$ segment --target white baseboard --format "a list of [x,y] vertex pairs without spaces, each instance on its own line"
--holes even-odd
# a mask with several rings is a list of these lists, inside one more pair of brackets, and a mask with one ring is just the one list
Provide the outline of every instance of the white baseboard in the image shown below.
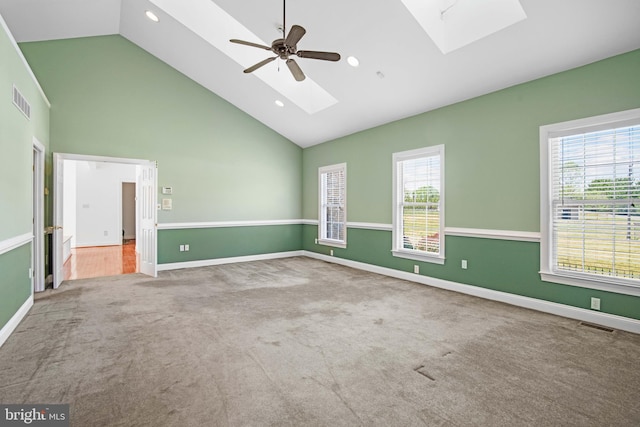
[[29,297],[16,313],[12,317],[5,325],[0,331],[0,347],[2,346],[19,324],[26,315],[30,309],[33,305],[34,300],[32,294]]
[[157,264],[157,271],[163,271],[198,267],[202,267],[226,264],[264,260],[293,257],[298,256],[304,256],[304,251],[296,251],[273,253],[245,256],[201,260],[161,264]]
[[304,256],[392,277],[474,296],[560,316],[605,326],[634,333],[640,334],[640,320],[589,310],[537,299],[450,281],[430,277],[360,262],[329,256],[308,251],[303,251]]

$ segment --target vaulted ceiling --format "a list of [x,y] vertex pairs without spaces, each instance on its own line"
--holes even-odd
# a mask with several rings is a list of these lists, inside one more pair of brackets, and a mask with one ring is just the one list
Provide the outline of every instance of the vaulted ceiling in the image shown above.
[[[295,57],[308,79],[301,83],[295,82],[282,60],[276,60],[252,74],[243,74],[243,69],[270,56],[271,52],[246,46],[228,44],[242,59],[231,59],[227,44],[216,47],[210,43],[216,37],[226,40],[250,34],[252,41],[268,45],[281,36],[283,1],[279,0],[212,0],[174,0],[0,0],[0,13],[18,42],[35,41],[113,34],[121,35],[302,147],[309,146],[524,82],[640,48],[640,0],[521,0],[516,3],[527,17],[477,40],[444,54],[406,5],[422,5],[414,0],[289,0],[286,5],[286,25],[299,24],[307,30],[297,49],[339,52],[343,57],[338,63]],[[424,0],[438,15],[439,31],[447,37],[447,28],[470,29],[494,16],[500,18],[505,13],[500,4],[511,0]],[[321,99],[316,85],[336,100],[328,106],[317,106]],[[359,67],[351,67],[346,60],[351,55],[359,59]],[[146,17],[147,9],[159,17],[157,24]],[[282,101],[283,107],[275,106],[276,99]],[[275,86],[267,83],[276,79]]]

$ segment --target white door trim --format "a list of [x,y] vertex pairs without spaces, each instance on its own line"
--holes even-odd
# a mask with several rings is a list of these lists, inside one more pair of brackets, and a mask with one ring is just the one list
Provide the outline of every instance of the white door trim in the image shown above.
[[33,171],[33,233],[32,256],[32,290],[36,292],[44,291],[45,287],[45,270],[44,213],[44,176],[45,154],[45,147],[34,136],[33,141],[33,154],[34,158]]

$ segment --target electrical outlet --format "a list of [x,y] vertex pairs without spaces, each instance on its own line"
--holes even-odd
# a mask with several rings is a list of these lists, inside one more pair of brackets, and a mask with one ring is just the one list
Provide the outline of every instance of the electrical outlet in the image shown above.
[[334,251],[332,250],[330,250],[330,256],[334,256]]
[[462,260],[461,263],[461,268],[463,269],[467,269],[468,263],[467,265],[467,260]]
[[598,310],[600,310],[600,298],[596,298],[592,297],[591,300],[591,309]]
[[28,270],[28,276],[29,278],[33,278],[33,270],[34,269],[30,268]]
[[185,245],[180,245],[179,248],[180,252],[184,252],[185,250]]
[[104,234],[105,237],[108,236],[108,231],[106,230],[105,229]]
[[318,244],[318,240],[316,237],[315,242],[316,246]]
[[414,265],[414,271],[412,271],[416,274],[419,274],[419,265]]
[[190,250],[189,245],[190,244],[185,244],[184,247],[185,251],[189,251]]

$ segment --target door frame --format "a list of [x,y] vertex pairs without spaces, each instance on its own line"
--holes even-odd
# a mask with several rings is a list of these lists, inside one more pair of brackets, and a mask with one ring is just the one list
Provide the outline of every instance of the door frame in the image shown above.
[[33,201],[33,227],[32,231],[33,235],[32,254],[32,292],[40,292],[45,290],[45,253],[44,198],[45,189],[44,182],[45,156],[45,147],[37,138],[33,137],[32,143],[33,149],[33,193],[32,197]]
[[[63,168],[65,160],[111,163],[142,166],[156,165],[155,161],[142,159],[101,156],[66,153],[53,153],[54,157],[54,169],[53,173],[54,179],[64,171],[58,171],[57,168]],[[62,280],[56,276],[56,272],[60,270],[58,265],[62,260],[62,255],[61,250],[62,246],[63,232],[53,232],[53,260],[54,288],[57,288]],[[156,213],[156,220],[154,225],[155,231],[153,234],[151,245],[153,249],[155,267],[157,267],[157,208],[154,196],[145,201],[151,205],[146,207],[150,212]],[[58,186],[54,183],[53,211],[62,213],[63,199],[62,191],[58,191]],[[62,230],[62,218],[54,218],[54,222],[61,222],[59,223],[54,223],[53,230]],[[136,204],[136,213],[145,202],[144,198],[137,197]],[[152,182],[152,195],[157,194],[157,179]],[[136,220],[136,238],[140,235],[139,231],[140,223]],[[138,241],[136,241],[136,250],[138,250]],[[136,182],[136,188],[140,184]],[[158,268],[154,268],[156,274]],[[139,176],[136,181],[140,180]],[[155,273],[151,276],[155,277]]]

